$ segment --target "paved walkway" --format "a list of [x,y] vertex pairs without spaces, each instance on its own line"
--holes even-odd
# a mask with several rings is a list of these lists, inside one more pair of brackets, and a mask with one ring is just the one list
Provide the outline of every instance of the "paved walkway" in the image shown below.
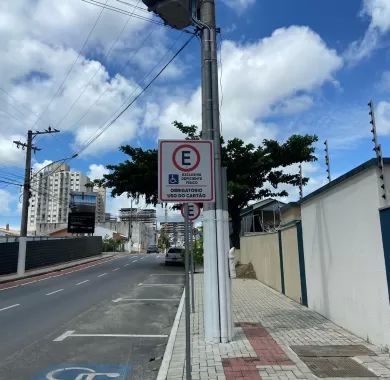
[[[202,274],[197,274],[195,278],[196,296],[196,313],[192,315],[192,379],[197,380],[209,379],[214,380],[253,380],[257,379],[270,380],[316,379],[312,372],[290,347],[296,345],[363,345],[374,352],[370,355],[356,356],[347,360],[360,363],[381,379],[390,379],[390,358],[389,354],[353,335],[316,313],[265,286],[257,280],[247,280],[237,279],[233,280],[233,308],[235,327],[234,341],[226,344],[205,344],[203,330],[202,288],[203,282]],[[167,380],[185,379],[185,324],[183,311],[178,329],[167,376]]]

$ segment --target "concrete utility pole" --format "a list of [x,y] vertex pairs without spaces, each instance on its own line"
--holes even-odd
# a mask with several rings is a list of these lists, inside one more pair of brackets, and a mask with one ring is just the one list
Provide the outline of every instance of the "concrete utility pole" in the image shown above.
[[25,173],[24,177],[23,192],[22,208],[20,232],[19,247],[18,261],[17,272],[18,275],[23,275],[25,271],[26,243],[28,220],[28,215],[29,199],[31,196],[30,186],[31,170],[31,154],[33,150],[35,152],[40,150],[39,148],[33,145],[33,140],[37,135],[46,134],[57,133],[61,131],[50,127],[46,130],[42,131],[34,131],[29,130],[27,134],[27,142],[25,143],[18,141],[13,141],[19,149],[21,146],[23,150],[26,150]]
[[204,258],[205,262],[204,269],[204,287],[210,291],[204,293],[205,338],[211,342],[227,342],[231,340],[229,324],[229,316],[228,297],[230,300],[229,288],[227,280],[228,276],[228,254],[229,248],[224,229],[224,207],[222,186],[221,163],[220,118],[219,111],[218,78],[216,26],[215,7],[215,0],[200,0],[200,15],[202,54],[202,138],[214,140],[215,199],[215,204],[205,205],[204,210]]

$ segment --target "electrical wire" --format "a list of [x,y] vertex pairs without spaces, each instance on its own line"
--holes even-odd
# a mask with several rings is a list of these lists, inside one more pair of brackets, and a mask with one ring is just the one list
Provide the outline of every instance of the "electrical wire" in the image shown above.
[[7,111],[6,111],[2,109],[0,109],[0,113],[1,111],[4,115],[5,114],[19,122],[19,123],[24,124],[24,121],[20,119],[20,118],[13,115]]
[[36,116],[38,116],[38,114],[33,111],[25,106],[25,105],[20,102],[16,99],[7,91],[4,88],[0,87],[0,91],[4,93],[6,95],[12,100],[16,103],[18,103],[21,108],[23,108],[30,113]]
[[77,153],[79,155],[86,149],[95,141],[112,125],[138,100],[157,79],[173,61],[186,47],[192,40],[195,35],[192,35],[176,52],[170,59],[158,72],[148,83],[147,85],[143,87],[139,93],[109,122],[104,125],[100,127],[95,136],[91,137]]
[[[78,101],[85,92],[90,85],[92,81],[95,77],[100,71],[100,66],[98,66],[98,67],[88,81],[81,91],[78,96],[73,102],[63,116],[59,122],[55,124],[56,128],[59,128],[60,126],[70,113]],[[105,54],[102,59],[102,61],[104,61],[108,59],[108,58],[111,54],[115,46],[118,42],[121,36],[125,30],[132,17],[134,13],[135,9],[135,5],[133,11],[126,20],[121,29]],[[137,0],[137,5],[140,1],[141,0]]]
[[[95,100],[81,116],[70,128],[71,129],[72,129],[76,128],[79,124],[87,115],[91,110],[93,106],[97,104],[104,94],[109,91],[109,87],[106,87],[106,88]],[[141,48],[145,46],[145,42],[149,39],[155,30],[153,28],[148,35],[143,39],[138,48],[134,51],[132,55],[129,59],[130,60],[136,55]]]
[[[92,27],[88,33],[80,49],[76,58],[71,65],[57,90],[49,101],[44,109],[39,115],[39,116],[36,120],[32,126],[32,128],[36,125],[49,108],[52,103],[54,100],[59,94],[63,88],[69,76],[79,59],[82,53],[90,38],[102,16],[104,9],[105,8],[102,8],[97,17]],[[106,0],[106,5],[108,1],[109,0]]]
[[[98,1],[94,0],[80,0],[82,1],[89,4],[94,5],[103,9],[107,9],[112,11],[115,12],[126,15],[130,15],[128,11],[121,8],[115,7],[110,5],[104,4]],[[133,16],[135,18],[152,23],[158,25],[171,28],[162,22],[156,19],[140,15],[135,13]]]
[[0,179],[0,182],[3,183],[14,185],[18,186],[23,187],[23,184],[18,183],[9,181],[3,180]]

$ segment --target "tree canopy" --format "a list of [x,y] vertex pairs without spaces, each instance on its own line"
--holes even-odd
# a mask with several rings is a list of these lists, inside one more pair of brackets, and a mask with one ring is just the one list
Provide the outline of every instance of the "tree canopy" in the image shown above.
[[[221,138],[221,145],[222,165],[227,167],[228,193],[228,206],[233,228],[232,241],[234,246],[239,247],[239,238],[241,226],[240,217],[240,210],[248,205],[248,202],[274,196],[288,196],[287,190],[281,190],[279,186],[285,184],[296,186],[300,183],[299,173],[290,173],[284,169],[292,164],[316,161],[314,143],[318,140],[316,135],[300,135],[294,134],[283,143],[270,139],[264,139],[259,146],[249,143],[237,138],[225,142]],[[157,205],[158,201],[158,154],[157,149],[144,150],[126,145],[119,149],[131,158],[117,165],[107,165],[111,173],[104,175],[104,186],[112,188],[112,196],[117,196],[126,193],[130,196],[138,199],[141,195],[145,196],[146,203]],[[201,135],[196,125],[187,126],[176,121],[172,124],[186,135],[186,139],[200,139]],[[301,183],[306,184],[309,178],[303,178]]]

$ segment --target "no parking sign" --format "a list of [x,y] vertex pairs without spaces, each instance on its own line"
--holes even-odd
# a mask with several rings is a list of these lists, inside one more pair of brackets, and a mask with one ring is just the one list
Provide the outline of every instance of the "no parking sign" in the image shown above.
[[193,202],[214,202],[214,179],[213,156],[213,142],[209,140],[159,140],[159,172],[158,191],[160,202],[188,203]]

